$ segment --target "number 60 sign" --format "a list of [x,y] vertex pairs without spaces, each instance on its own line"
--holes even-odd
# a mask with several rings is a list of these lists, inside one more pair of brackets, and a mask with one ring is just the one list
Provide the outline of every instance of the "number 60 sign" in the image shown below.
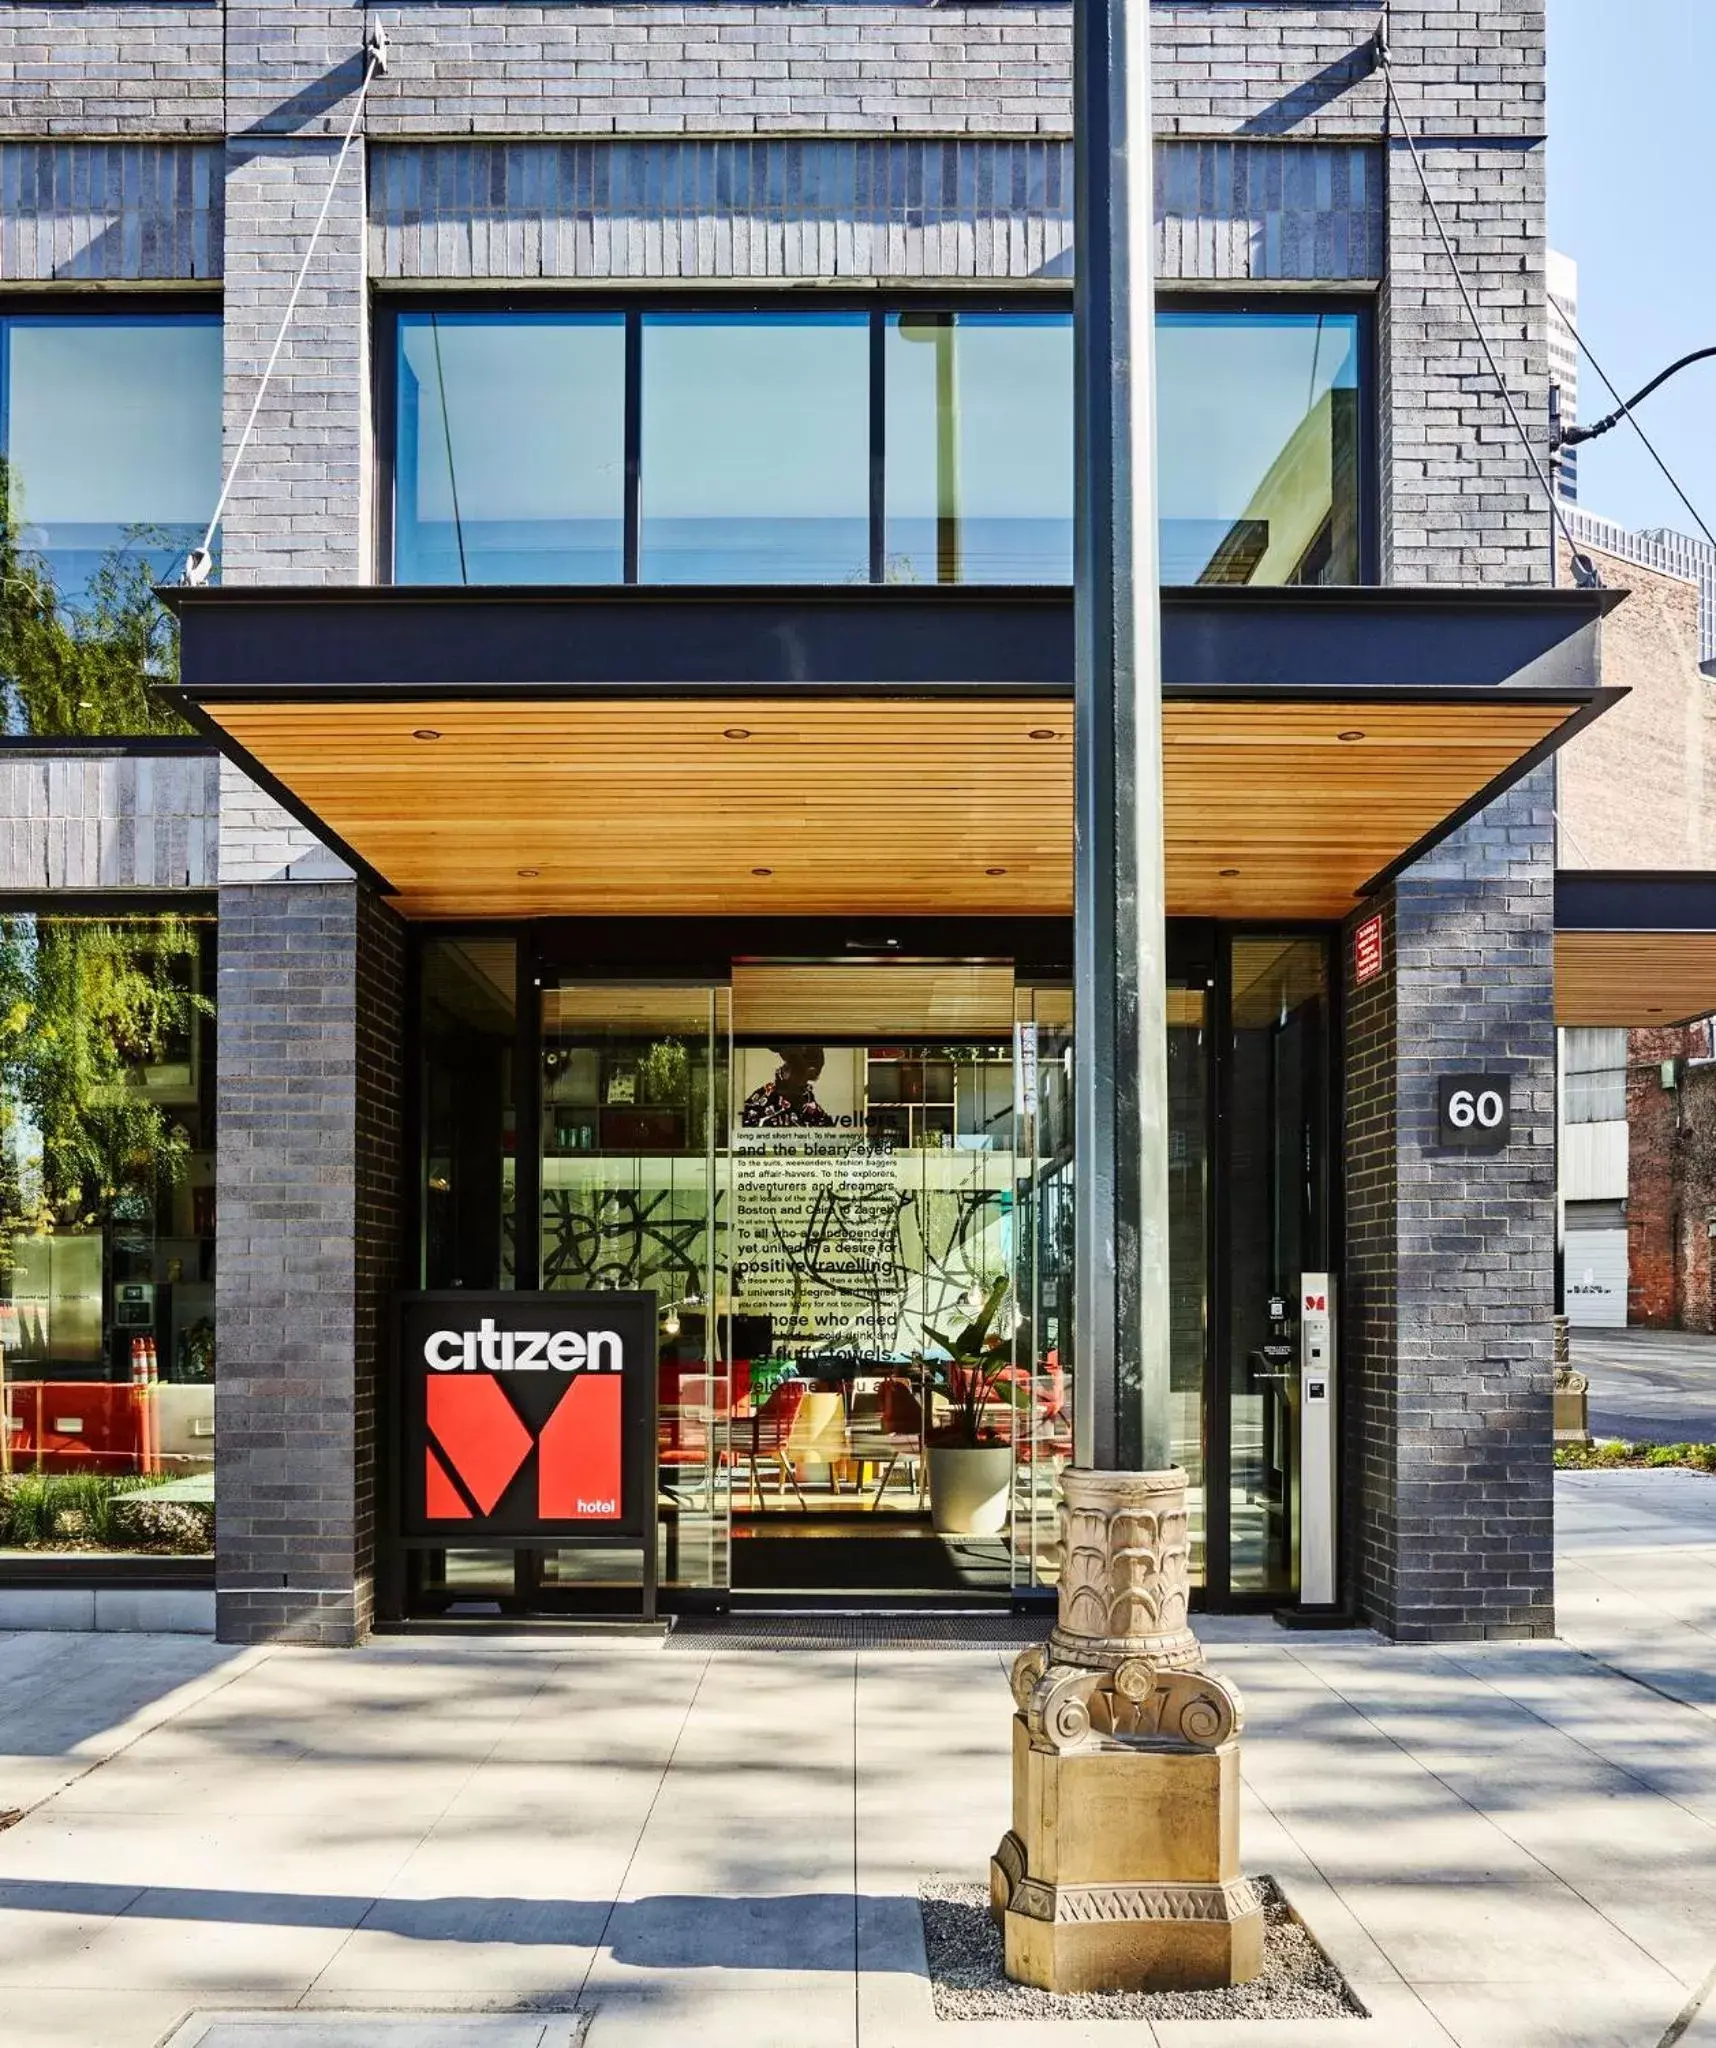
[[1510,1077],[1506,1075],[1464,1074],[1438,1077],[1438,1142],[1442,1147],[1485,1152],[1500,1151],[1511,1141]]

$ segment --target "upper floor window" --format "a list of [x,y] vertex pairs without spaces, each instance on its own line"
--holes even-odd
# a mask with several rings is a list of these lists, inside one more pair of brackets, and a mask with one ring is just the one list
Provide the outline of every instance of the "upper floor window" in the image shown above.
[[[393,575],[403,583],[1053,583],[1071,580],[1073,561],[1073,356],[1071,315],[1062,310],[921,305],[859,310],[407,311],[397,316]],[[1163,311],[1160,332],[1160,509],[1165,582],[1344,583],[1363,578],[1361,316],[1352,312]]]
[[158,578],[171,574],[201,537],[218,492],[222,433],[222,329],[218,314],[55,313],[0,317],[8,520],[19,546],[45,564],[63,601],[75,604],[87,598],[95,579],[121,555],[146,562]]
[[153,598],[154,585],[174,574],[201,537],[218,495],[222,434],[222,339],[218,312],[113,312],[92,309],[0,314],[0,580],[0,673],[5,677],[5,730],[33,734],[101,735],[183,730],[182,722],[152,695],[151,684],[172,674],[175,651],[172,623]]
[[1158,464],[1162,580],[1168,584],[1350,584],[1362,581],[1360,317],[1355,312],[1179,310],[1162,311],[1158,324]]

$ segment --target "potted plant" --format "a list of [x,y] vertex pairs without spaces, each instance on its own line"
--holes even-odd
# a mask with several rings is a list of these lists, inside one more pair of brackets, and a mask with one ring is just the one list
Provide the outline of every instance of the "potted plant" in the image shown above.
[[1013,1452],[1010,1432],[994,1421],[996,1407],[1016,1408],[1020,1399],[1010,1343],[993,1325],[1010,1286],[1005,1276],[994,1281],[972,1322],[951,1337],[926,1326],[925,1335],[947,1356],[921,1362],[932,1411],[938,1393],[946,1404],[935,1415],[925,1414],[932,1524],[939,1535],[995,1536],[1006,1527],[1011,1489]]

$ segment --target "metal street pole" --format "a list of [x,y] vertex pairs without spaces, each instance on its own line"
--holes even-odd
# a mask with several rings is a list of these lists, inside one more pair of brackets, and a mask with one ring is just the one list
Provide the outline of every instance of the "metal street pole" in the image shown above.
[[1170,1465],[1167,1103],[1160,645],[1155,487],[1152,149],[1148,0],[1074,0],[1075,370],[1076,867],[1075,940],[1076,1463],[1104,1470],[1163,1470]]

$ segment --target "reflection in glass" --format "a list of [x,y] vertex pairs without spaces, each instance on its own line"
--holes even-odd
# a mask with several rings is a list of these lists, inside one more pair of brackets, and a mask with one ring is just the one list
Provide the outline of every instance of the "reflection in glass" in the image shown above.
[[511,939],[431,939],[422,948],[420,1015],[422,1058],[422,1284],[429,1288],[505,1288],[515,1285],[514,1209],[516,1118],[513,1069],[516,1037],[516,952]]
[[868,317],[863,314],[709,314],[649,314],[643,319],[640,579],[668,583],[847,583],[867,580],[869,559]]
[[80,603],[104,563],[119,550],[144,557],[157,581],[172,573],[201,538],[218,496],[222,439],[222,349],[220,317],[213,314],[115,315],[17,315],[0,322],[0,344],[4,350],[4,438],[10,515],[24,549],[44,562],[62,599]]
[[[728,1584],[728,1523],[720,1488],[726,1465],[729,1394],[718,1265],[728,1226],[717,1173],[718,1134],[726,1113],[727,990],[703,986],[590,984],[549,987],[542,994],[541,1285],[554,1290],[648,1289],[658,1297],[660,1485],[664,1501],[662,1583],[711,1588]],[[554,1552],[544,1580],[585,1589],[636,1582],[636,1560],[608,1550]]]
[[1320,312],[1167,311],[1158,316],[1158,465],[1163,583],[1168,584],[1351,584],[1361,581],[1359,521],[1360,361],[1358,314]]
[[619,582],[623,572],[625,340],[623,316],[615,313],[404,313],[398,322],[395,573],[397,581],[458,584]]
[[[1297,1579],[1297,1348],[1293,1323],[1302,1272],[1326,1270],[1328,1237],[1327,1141],[1328,977],[1326,948],[1319,939],[1239,938],[1230,943],[1232,1058],[1229,1094],[1229,1283],[1231,1291],[1230,1406],[1231,1587],[1235,1590],[1288,1594]],[[1271,1316],[1272,1301],[1282,1303],[1286,1317]]]
[[886,343],[886,497],[885,580],[893,582],[988,583],[1067,582],[1072,576],[1073,418],[1071,319],[1063,314],[925,312],[889,314]]
[[1172,1457],[1188,1474],[1192,1577],[1195,1583],[1203,1583],[1209,1505],[1206,1492],[1204,1439],[1208,1256],[1207,1220],[1208,1142],[1208,993],[1201,981],[1172,978],[1167,989],[1169,1191],[1170,1379]]
[[212,1542],[215,1376],[213,918],[99,919],[18,915],[0,919],[0,1548],[208,1550]]

